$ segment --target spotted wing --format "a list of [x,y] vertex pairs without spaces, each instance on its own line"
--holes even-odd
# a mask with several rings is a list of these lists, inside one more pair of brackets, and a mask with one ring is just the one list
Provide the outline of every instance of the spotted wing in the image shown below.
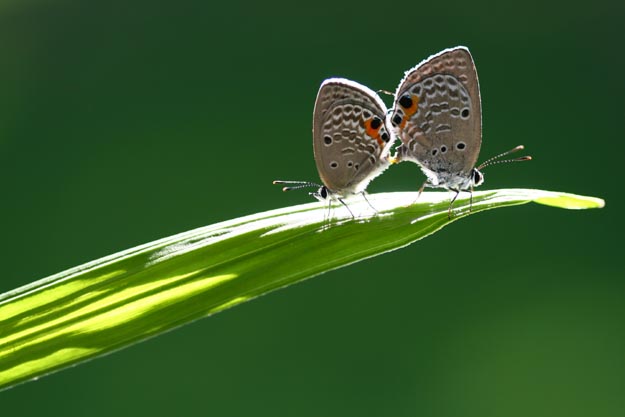
[[313,140],[315,160],[321,180],[331,191],[343,195],[361,192],[375,176],[379,175],[389,164],[387,157],[394,137],[386,125],[386,107],[376,93],[361,84],[346,79],[332,78],[323,82],[318,93],[314,109],[313,124]]
[[412,160],[438,176],[447,177],[467,177],[477,161],[481,145],[481,103],[477,73],[471,54],[466,47],[455,47],[441,52],[428,58],[406,73],[399,85],[395,95],[394,109],[388,118],[393,130],[403,143],[398,147],[397,160]]

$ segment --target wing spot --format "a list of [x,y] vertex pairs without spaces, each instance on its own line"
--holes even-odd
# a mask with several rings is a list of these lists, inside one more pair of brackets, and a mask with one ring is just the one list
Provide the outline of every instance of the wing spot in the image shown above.
[[352,142],[354,141],[356,136],[357,136],[357,132],[347,129],[343,129],[341,133],[343,134],[341,135],[349,141]]
[[447,152],[447,148],[444,144],[443,146],[441,146],[440,150],[442,154],[443,154]]
[[466,144],[463,142],[458,142],[456,145],[456,149],[460,150],[461,151],[465,149],[466,148]]
[[330,165],[330,168],[334,169],[338,168],[339,164],[337,163],[339,162],[334,161],[330,162],[329,167]]
[[342,148],[341,153],[344,155],[354,154],[356,151],[355,149],[350,147],[347,147],[343,149]]
[[464,108],[461,113],[461,117],[464,119],[467,119],[469,117],[470,113],[470,112],[468,108]]
[[331,137],[329,136],[325,136],[324,139],[324,143],[327,145],[331,145],[333,141]]
[[404,95],[399,99],[399,103],[402,107],[406,108],[410,108],[412,106],[413,102],[413,100],[408,96]]

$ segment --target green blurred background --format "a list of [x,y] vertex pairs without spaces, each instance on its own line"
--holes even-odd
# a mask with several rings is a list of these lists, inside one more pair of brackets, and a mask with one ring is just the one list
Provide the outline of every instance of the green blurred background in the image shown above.
[[[530,205],[484,213],[462,221],[417,244],[310,280],[116,353],[0,393],[1,416],[213,415],[218,416],[625,416],[625,269],[623,265],[625,129],[625,2],[602,0],[589,3],[528,1],[515,3],[476,1],[378,3],[354,1],[291,2],[117,1],[13,0],[0,4],[0,165],[2,249],[2,292],[104,255],[183,231],[246,214],[311,201],[305,193],[282,194],[272,179],[318,179],[312,155],[311,117],[318,86],[324,78],[341,75],[377,89],[394,90],[404,71],[438,50],[460,44],[470,47],[479,70],[483,104],[484,141],[481,159],[523,143],[534,162],[487,169],[485,188],[530,187],[600,196],[608,201],[604,210],[575,212]],[[404,164],[391,169],[371,185],[370,192],[415,190],[423,179],[414,164]]]

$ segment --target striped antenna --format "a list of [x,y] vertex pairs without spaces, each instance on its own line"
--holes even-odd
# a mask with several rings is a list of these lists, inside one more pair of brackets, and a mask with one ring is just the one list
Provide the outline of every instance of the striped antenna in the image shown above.
[[528,161],[533,158],[530,156],[525,156],[517,158],[503,160],[499,159],[510,154],[524,149],[524,145],[519,145],[512,149],[497,155],[484,161],[484,162],[476,168],[479,170],[481,170],[486,167],[498,164],[512,162]]
[[282,188],[284,192],[298,189],[314,187],[318,189],[322,185],[311,182],[305,181],[293,181],[275,180],[272,184],[280,185],[291,184]]

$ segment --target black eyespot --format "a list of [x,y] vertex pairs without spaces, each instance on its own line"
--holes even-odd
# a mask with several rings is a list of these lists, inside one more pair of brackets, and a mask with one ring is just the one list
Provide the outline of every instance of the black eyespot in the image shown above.
[[332,142],[332,138],[329,136],[325,136],[324,139],[325,144],[330,145]]
[[399,100],[399,104],[403,107],[406,108],[410,108],[413,104],[413,100],[408,96],[403,95]]
[[438,151],[437,149],[433,149],[431,152],[432,156],[433,156],[437,155]]
[[347,166],[351,168],[353,166],[353,162],[352,161],[348,161]]
[[380,119],[376,117],[374,117],[370,125],[372,129],[378,129],[382,123]]
[[338,163],[336,161],[332,161],[330,164],[331,169],[332,168],[336,168],[338,167]]
[[359,169],[359,164],[357,163],[355,164],[354,165],[354,169],[357,170]]
[[462,150],[466,148],[466,144],[464,142],[460,142],[456,144],[456,147],[458,150]]
[[389,137],[389,136],[386,132],[382,134],[381,137],[384,142],[388,142],[390,138]]
[[371,113],[367,112],[368,111],[363,111],[363,115],[365,118],[366,119],[370,118],[371,117]]
[[466,108],[462,110],[461,115],[463,118],[467,118],[469,115],[469,109]]
[[446,153],[447,149],[447,147],[443,145],[442,147],[441,145],[440,151],[441,149],[441,153]]
[[400,124],[401,124],[402,120],[403,120],[401,116],[398,114],[397,114],[393,117],[392,122],[394,126],[396,126]]

